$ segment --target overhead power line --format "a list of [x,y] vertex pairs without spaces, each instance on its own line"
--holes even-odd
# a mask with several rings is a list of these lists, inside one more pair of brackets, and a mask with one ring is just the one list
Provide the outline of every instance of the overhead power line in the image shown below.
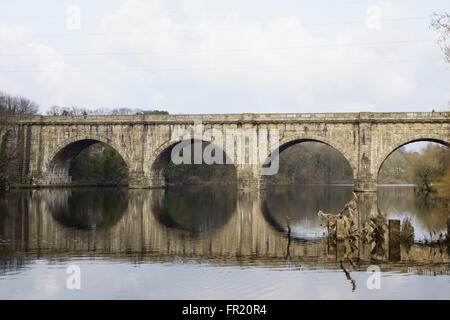
[[[137,36],[141,35],[144,36],[154,34],[154,31],[119,31],[97,32],[83,32],[71,31],[73,32],[55,33],[51,32],[45,33],[34,33],[33,36],[56,37],[85,37],[108,36]],[[354,20],[311,23],[301,23],[301,26],[308,27],[338,25],[361,24],[366,24],[366,19],[358,19]],[[431,17],[405,17],[401,18],[394,18],[380,19],[380,23],[386,23],[419,20],[429,20]],[[162,30],[158,30],[158,32],[187,33],[195,32],[199,30],[199,26],[192,26],[188,27],[184,26],[182,29]],[[242,25],[225,25],[221,26],[216,26],[212,28],[208,28],[208,31],[227,29],[242,28]],[[283,28],[283,25],[278,26],[271,25],[271,28]]]
[[[92,69],[75,69],[71,70],[55,69],[48,69],[10,70],[0,70],[0,73],[44,73],[48,72],[65,73],[86,73],[90,72],[99,73],[106,73],[124,71],[133,72],[144,72],[167,71],[178,71],[201,70],[241,70],[264,69],[294,69],[300,66],[296,65],[263,65],[261,66],[230,66],[208,67],[199,66],[187,67],[149,68],[141,67],[131,68],[107,69],[108,70],[98,68]],[[438,58],[430,58],[415,60],[402,59],[373,61],[350,61],[338,63],[341,65],[355,65],[366,64],[389,63],[413,63],[427,61],[435,61],[442,60],[442,56]]]
[[339,47],[369,46],[376,45],[392,45],[416,43],[431,43],[434,41],[430,39],[423,39],[421,40],[402,40],[390,41],[368,42],[358,42],[342,44],[337,43],[331,44],[305,45],[296,45],[283,47],[263,48],[251,48],[229,49],[189,50],[160,51],[124,52],[73,52],[41,54],[39,53],[0,53],[0,57],[14,57],[37,56],[103,56],[126,55],[146,55],[180,53],[184,54],[189,53],[226,52],[237,52],[260,51],[294,50],[295,49],[312,49],[316,48]]

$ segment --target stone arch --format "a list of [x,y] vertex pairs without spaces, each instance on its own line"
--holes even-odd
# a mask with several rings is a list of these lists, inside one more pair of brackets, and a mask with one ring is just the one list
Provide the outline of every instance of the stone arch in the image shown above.
[[69,174],[70,165],[73,159],[84,149],[96,143],[100,142],[111,147],[118,152],[127,165],[127,168],[130,168],[129,163],[130,165],[129,157],[125,151],[110,139],[99,135],[87,135],[83,136],[76,136],[65,139],[53,147],[45,159],[43,166],[43,184],[63,184],[70,183],[71,181]]
[[[350,166],[352,170],[353,179],[355,180],[358,168],[358,160],[353,148],[346,148],[340,145],[334,141],[326,137],[319,135],[308,133],[297,133],[282,138],[279,142],[279,154],[291,146],[299,143],[306,142],[316,142],[324,144],[329,146],[340,153],[346,160]],[[274,150],[270,153],[273,154]]]
[[[202,139],[187,139],[180,137],[177,139],[172,139],[165,142],[161,145],[153,152],[149,162],[150,166],[149,172],[148,174],[150,178],[150,187],[165,187],[165,180],[164,173],[166,168],[170,161],[171,152],[174,146],[183,141],[190,140],[192,142],[197,141],[201,141],[210,143],[214,144],[214,141],[203,136]],[[224,145],[222,149],[219,145],[219,148],[224,152],[225,159],[229,159]]]
[[375,178],[377,178],[380,170],[385,160],[394,152],[401,147],[409,143],[422,141],[426,141],[439,143],[450,147],[450,141],[448,136],[445,137],[442,135],[431,133],[423,133],[404,137],[401,139],[396,141],[382,152],[378,153],[377,161],[375,167]]

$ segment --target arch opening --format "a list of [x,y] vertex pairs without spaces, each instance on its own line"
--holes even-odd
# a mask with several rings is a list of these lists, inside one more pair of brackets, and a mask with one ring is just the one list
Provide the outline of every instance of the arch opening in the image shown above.
[[300,240],[312,240],[322,237],[323,228],[317,214],[319,210],[326,212],[338,212],[352,198],[353,182],[353,170],[347,158],[339,151],[332,146],[322,141],[310,139],[297,139],[281,145],[279,149],[279,172],[273,176],[265,176],[265,180],[268,191],[265,196],[261,209],[264,217],[268,223],[281,232],[287,232],[287,216],[292,232],[292,236]]
[[[429,175],[423,178],[430,181],[422,181],[427,184],[438,177],[445,174],[449,165],[450,158],[449,153],[449,143],[441,140],[433,139],[417,139],[402,143],[389,152],[382,160],[377,172],[377,180],[378,184],[390,184],[394,183],[413,184],[417,183],[415,175],[420,174],[419,172],[414,173],[413,170],[420,170],[420,165],[425,169],[430,170]],[[428,174],[424,171],[423,174]]]
[[280,146],[278,155],[279,166],[279,170],[277,174],[272,176],[264,176],[266,184],[353,184],[354,178],[354,172],[347,158],[337,149],[325,142],[313,139],[296,139],[288,142]]
[[[180,185],[185,184],[197,185],[214,184],[235,184],[237,177],[236,169],[227,155],[222,149],[207,141],[194,139],[178,141],[170,145],[160,152],[153,163],[151,169],[150,177],[154,186]],[[180,142],[184,145],[183,150],[175,150],[174,153],[188,162],[179,163],[172,158],[172,151]],[[213,161],[204,158],[208,155],[213,155]],[[187,153],[185,158],[185,151]]]
[[384,158],[379,168],[377,177],[378,181],[377,199],[379,211],[390,219],[397,219],[402,221],[402,226],[407,220],[414,229],[414,236],[415,240],[423,241],[424,239],[433,240],[434,236],[446,232],[450,198],[450,155],[449,144],[441,140],[433,139],[417,139],[399,145]]
[[128,185],[128,167],[126,162],[120,153],[113,147],[101,141],[93,139],[83,139],[68,144],[57,152],[53,157],[49,164],[46,175],[44,179],[47,184],[65,184],[116,185]]

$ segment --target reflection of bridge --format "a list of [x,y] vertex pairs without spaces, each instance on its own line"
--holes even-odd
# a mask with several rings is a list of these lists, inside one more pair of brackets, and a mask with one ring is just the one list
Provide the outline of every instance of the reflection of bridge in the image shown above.
[[[19,172],[24,177],[32,177],[37,184],[62,184],[71,182],[68,173],[71,161],[81,150],[92,144],[100,141],[109,145],[116,149],[127,163],[129,170],[129,185],[133,188],[158,187],[164,185],[164,170],[169,160],[170,150],[178,140],[171,140],[171,134],[176,129],[192,130],[192,123],[201,121],[203,125],[202,134],[207,130],[214,128],[221,132],[224,137],[227,130],[240,129],[255,129],[261,131],[265,129],[278,129],[280,151],[293,144],[308,140],[322,142],[331,146],[342,153],[353,170],[356,191],[375,191],[377,176],[380,167],[388,155],[399,147],[409,142],[423,140],[434,141],[450,145],[449,112],[436,112],[434,113],[353,113],[319,114],[240,114],[218,115],[146,115],[124,116],[89,116],[67,117],[36,116],[13,120],[19,151]],[[238,185],[241,189],[261,187],[263,180],[260,174],[261,165],[264,161],[258,154],[255,164],[243,163],[238,164],[234,155]],[[240,145],[242,149],[232,153],[224,147],[225,153],[250,157],[245,141]],[[261,138],[256,136],[255,148],[263,148]]]
[[[136,261],[171,261],[179,259],[183,260],[204,261],[221,264],[270,266],[288,263],[313,267],[338,267],[341,260],[346,261],[345,257],[348,246],[344,243],[334,246],[329,244],[325,238],[315,241],[304,241],[288,238],[284,231],[270,224],[261,211],[264,200],[259,192],[238,193],[236,209],[229,220],[216,228],[199,233],[194,233],[178,228],[167,227],[154,212],[164,210],[164,190],[130,190],[128,205],[120,220],[114,225],[97,229],[76,229],[65,226],[55,220],[50,210],[58,210],[58,206],[65,205],[70,192],[59,192],[51,196],[48,190],[33,191],[32,198],[24,202],[26,207],[17,215],[9,217],[6,223],[7,238],[11,239],[11,252],[24,252],[27,257],[31,257],[63,259],[69,256],[103,257]],[[441,252],[437,247],[415,244],[408,250],[402,246],[402,261],[394,264],[389,263],[388,245],[385,256],[376,256],[383,268],[407,271],[407,267],[429,268],[439,271],[448,270],[450,261],[447,251]],[[353,259],[361,268],[370,264],[372,258],[369,246],[362,244]],[[359,198],[360,207],[368,211],[360,216],[370,214],[370,210],[376,210],[376,194],[372,192],[370,198]]]

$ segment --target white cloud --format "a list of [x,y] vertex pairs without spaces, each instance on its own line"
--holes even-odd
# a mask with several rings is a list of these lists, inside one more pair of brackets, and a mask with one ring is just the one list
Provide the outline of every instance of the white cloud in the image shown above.
[[[353,111],[365,110],[378,111],[391,111],[394,104],[400,110],[423,109],[422,105],[445,104],[449,95],[445,85],[423,84],[422,70],[430,65],[424,60],[440,50],[426,44],[422,46],[393,44],[385,46],[377,43],[418,37],[383,25],[380,31],[369,30],[363,25],[329,26],[326,32],[316,32],[297,15],[275,16],[261,20],[247,19],[232,9],[221,17],[195,18],[195,13],[191,7],[187,13],[169,8],[161,1],[127,0],[113,12],[102,16],[98,21],[100,36],[81,38],[79,47],[70,47],[69,52],[99,53],[96,55],[64,56],[64,50],[37,41],[31,30],[24,27],[0,27],[0,35],[9,42],[8,52],[23,52],[41,55],[28,57],[0,57],[0,69],[77,70],[87,72],[48,72],[0,74],[2,88],[26,95],[32,94],[40,103],[102,107],[128,106],[133,107],[156,107],[184,113],[213,112],[217,113],[234,112]],[[414,14],[385,1],[379,3],[384,15]],[[421,90],[432,91],[428,99],[420,95]],[[196,1],[196,7],[205,7],[204,3]],[[16,62],[10,65],[4,62],[8,60]],[[413,63],[405,63],[405,59],[411,59]],[[440,77],[449,77],[441,71]]]

